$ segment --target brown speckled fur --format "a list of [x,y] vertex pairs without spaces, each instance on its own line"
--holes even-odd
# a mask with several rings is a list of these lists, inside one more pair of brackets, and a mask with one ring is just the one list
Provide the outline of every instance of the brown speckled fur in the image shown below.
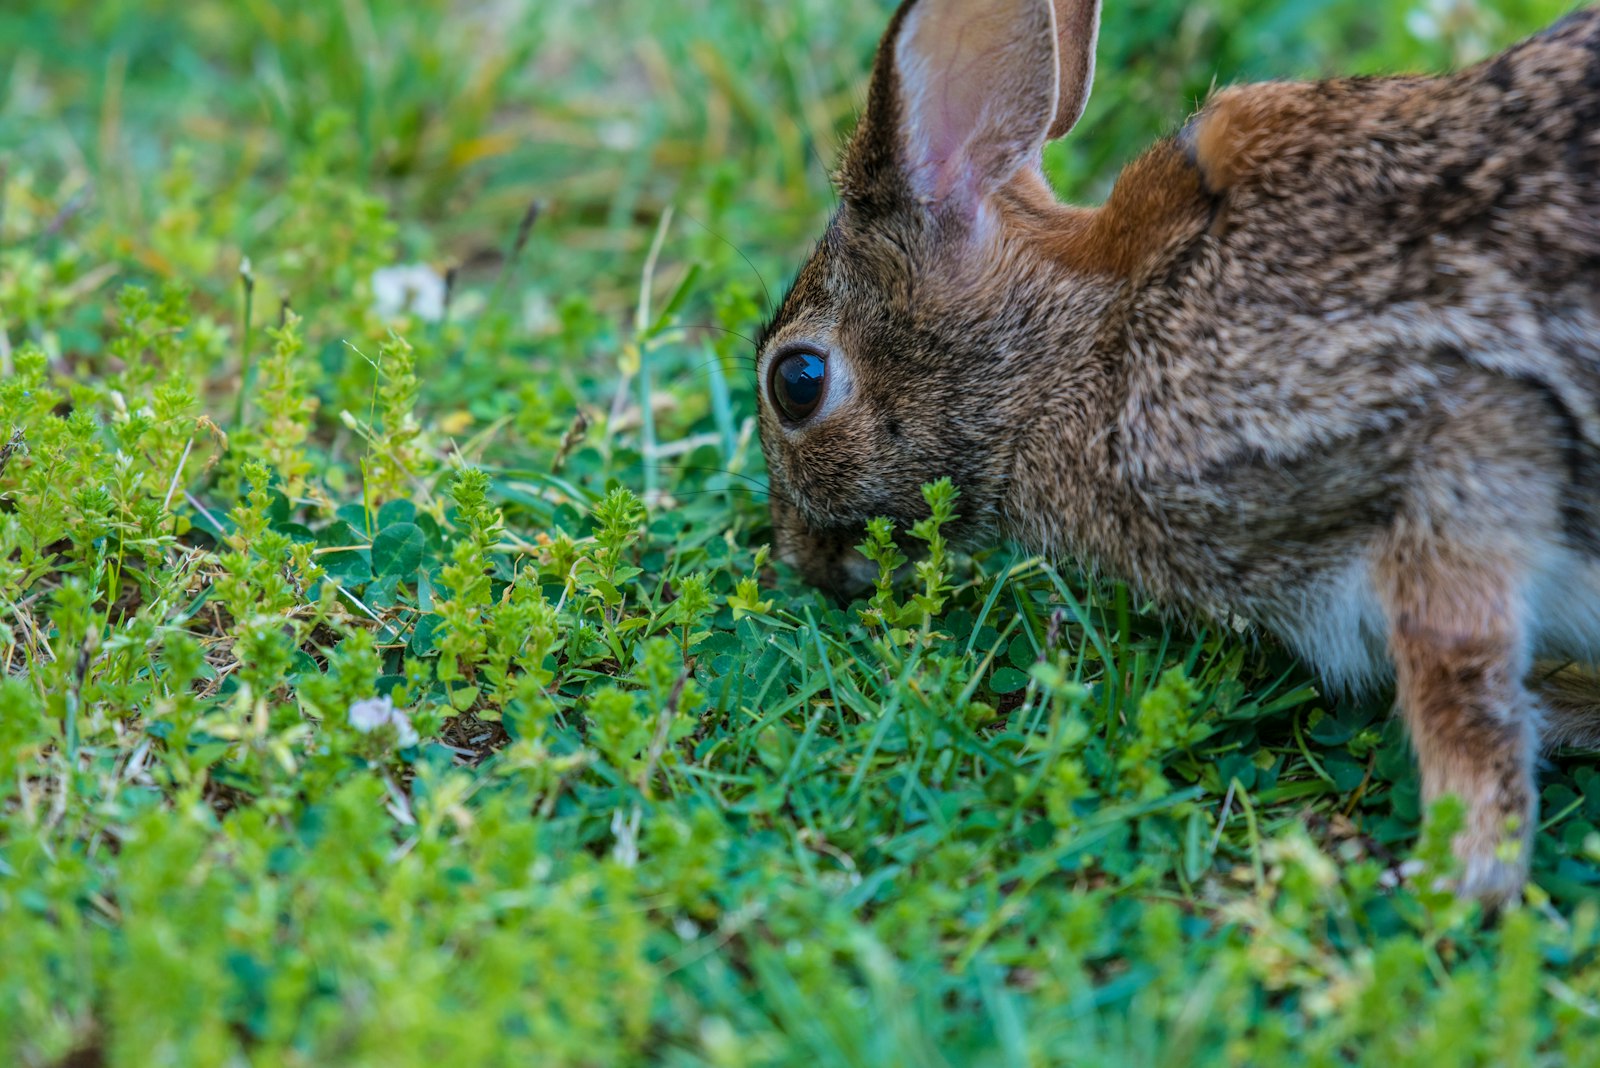
[[[842,205],[763,338],[760,367],[795,344],[826,354],[832,405],[796,428],[763,403],[762,438],[771,472],[778,551],[814,582],[847,589],[864,519],[881,513],[907,524],[922,515],[920,484],[948,474],[962,490],[960,536],[973,545],[1005,537],[1106,570],[1179,609],[1240,612],[1276,632],[1339,684],[1395,681],[1429,797],[1456,791],[1469,804],[1468,830],[1457,839],[1464,891],[1498,903],[1520,892],[1535,813],[1533,762],[1539,743],[1600,741],[1600,713],[1568,676],[1530,675],[1534,656],[1592,661],[1600,647],[1600,12],[1584,11],[1484,63],[1452,76],[1252,85],[1220,91],[1180,132],[1128,166],[1103,208],[1058,205],[1038,169],[1035,141],[1025,164],[987,188],[979,161],[954,179],[967,201],[918,192],[937,185],[907,145],[917,106],[901,68],[911,46],[895,44],[921,5],[925,38],[960,20],[963,0],[909,0],[894,17],[878,54],[867,107],[838,171]],[[1038,98],[1023,76],[1048,85],[1059,62],[1063,97],[1086,58],[1032,45],[1034,28],[1093,24],[1093,0],[1004,0],[1029,29],[985,53],[1000,110],[1038,122]]]

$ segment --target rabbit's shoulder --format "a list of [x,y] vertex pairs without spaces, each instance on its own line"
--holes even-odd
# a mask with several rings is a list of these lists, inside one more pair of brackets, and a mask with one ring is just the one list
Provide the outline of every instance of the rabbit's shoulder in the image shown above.
[[1585,457],[1600,448],[1600,13],[1588,10],[1482,64],[1450,77],[1250,85],[1219,94],[1177,138],[1216,201],[1212,223],[1126,300],[1124,349],[1141,355],[1130,362],[1123,424],[1132,462],[1187,475],[1249,455],[1286,463],[1408,416],[1420,400],[1448,408],[1456,391],[1487,374],[1509,395],[1537,389],[1567,427],[1563,433]]
[[1038,171],[1023,171],[1005,192],[1004,210],[1010,229],[1024,237],[1058,267],[1070,272],[1139,283],[1192,245],[1214,221],[1217,197],[1205,189],[1192,157],[1173,139],[1162,139],[1121,170],[1104,205],[1088,209],[1060,205]]

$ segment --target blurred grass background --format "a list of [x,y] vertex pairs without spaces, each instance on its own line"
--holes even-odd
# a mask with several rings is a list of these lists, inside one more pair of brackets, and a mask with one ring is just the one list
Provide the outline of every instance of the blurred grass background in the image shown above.
[[[893,5],[731,0],[539,2],[535,0],[423,0],[398,6],[361,0],[13,0],[1,11],[0,144],[9,171],[31,175],[30,187],[55,200],[92,196],[94,220],[117,233],[130,267],[159,274],[177,271],[145,238],[170,195],[175,166],[204,196],[203,210],[233,258],[273,242],[275,194],[308,157],[379,194],[400,227],[400,253],[444,263],[480,264],[503,249],[528,202],[547,206],[530,250],[528,292],[551,302],[580,289],[601,305],[627,306],[637,267],[663,208],[674,203],[717,228],[780,282],[830,207],[825,174],[861,100],[872,47]],[[1106,5],[1094,99],[1074,137],[1050,149],[1048,168],[1065,195],[1090,202],[1102,198],[1116,170],[1153,138],[1173,129],[1213,85],[1264,78],[1436,69],[1466,61],[1549,21],[1568,6],[1563,0],[1438,0],[1376,5],[1353,0],[1135,0]],[[317,133],[333,112],[345,122],[336,133]]]

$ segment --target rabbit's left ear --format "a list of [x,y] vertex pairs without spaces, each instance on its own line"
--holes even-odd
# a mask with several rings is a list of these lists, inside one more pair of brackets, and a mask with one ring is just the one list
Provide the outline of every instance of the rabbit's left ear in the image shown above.
[[985,197],[1004,186],[1024,166],[1037,166],[1043,142],[1066,132],[1078,119],[1088,96],[1099,15],[1099,0],[909,0],[898,12],[880,48],[862,131],[841,176],[847,200],[854,185],[869,186],[892,175],[916,201],[973,217]]
[[1089,99],[1095,67],[1095,55],[1101,12],[1101,0],[1052,0],[1057,43],[1058,95],[1055,116],[1047,138],[1053,140],[1065,136],[1080,119]]

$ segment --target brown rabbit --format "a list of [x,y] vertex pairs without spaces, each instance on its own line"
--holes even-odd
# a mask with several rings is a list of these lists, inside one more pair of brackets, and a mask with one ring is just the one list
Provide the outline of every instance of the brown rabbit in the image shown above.
[[1541,742],[1600,743],[1600,714],[1569,670],[1543,694],[1534,656],[1593,662],[1600,637],[1600,11],[1583,11],[1484,64],[1452,76],[1262,84],[1221,90],[1180,131],[1129,165],[1100,209],[1059,205],[1040,172],[1041,145],[1075,125],[1091,84],[1098,0],[906,0],[878,49],[867,106],[838,170],[841,206],[762,339],[758,369],[778,552],[813,582],[842,588],[858,580],[865,562],[851,549],[874,514],[909,523],[926,512],[918,487],[948,474],[963,492],[959,536],[971,545],[1003,537],[1104,569],[1188,611],[1243,613],[1278,634],[1334,683],[1356,686],[1395,679],[1428,799],[1454,792],[1468,805],[1459,890],[1497,904],[1521,892],[1537,807],[1532,765]]

